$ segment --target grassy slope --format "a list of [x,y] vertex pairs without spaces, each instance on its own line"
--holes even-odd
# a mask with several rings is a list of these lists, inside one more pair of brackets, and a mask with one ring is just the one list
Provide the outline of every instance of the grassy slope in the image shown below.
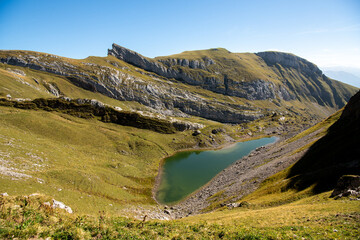
[[154,58],[157,59],[170,59],[168,58],[182,59],[197,60],[206,58],[211,58],[219,64],[210,65],[208,68],[210,72],[213,72],[213,76],[217,77],[214,73],[217,71],[227,74],[230,79],[241,81],[249,81],[257,79],[270,79],[275,82],[279,83],[278,76],[268,67],[263,63],[259,57],[252,53],[232,53],[227,50],[223,48],[215,48],[215,49],[192,51],[186,51],[182,53],[168,56]]
[[[7,192],[12,195],[19,195],[43,192],[69,205],[78,213],[97,213],[100,209],[115,214],[129,203],[152,203],[150,192],[160,159],[180,148],[190,147],[197,143],[189,132],[165,135],[143,130],[104,123],[94,120],[86,120],[55,112],[29,111],[11,108],[0,107],[0,159],[6,163],[8,168],[23,169],[23,173],[33,175],[30,179],[12,180],[10,176],[0,178],[0,192]],[[62,215],[51,218],[54,213],[31,211],[29,215],[30,222],[25,226],[19,217],[20,211],[2,212],[3,225],[9,228],[0,228],[0,236],[6,237],[17,236],[29,237],[45,231],[45,236],[56,234],[85,236],[101,234],[115,237],[128,236],[153,238],[158,237],[170,238],[174,237],[213,238],[222,237],[282,238],[301,237],[353,238],[359,235],[359,201],[337,201],[328,199],[329,192],[311,197],[313,185],[299,192],[287,187],[289,168],[266,180],[260,189],[244,199],[253,205],[248,209],[227,210],[189,218],[179,221],[164,223],[150,221],[143,226],[139,222],[123,219],[105,218],[104,224],[99,227],[99,219],[87,218],[83,216],[76,220],[74,216]],[[3,95],[9,93],[16,97],[48,97],[48,93],[40,91],[18,81],[5,68],[14,68],[26,71],[27,75],[23,80],[33,84],[31,77],[35,76],[46,81],[54,81],[69,97],[95,98],[106,103],[124,108],[133,103],[121,102],[73,86],[63,78],[53,75],[18,67],[4,66],[2,63],[0,89]],[[336,115],[307,131],[311,132],[323,128],[323,133],[340,115]],[[205,131],[209,132],[217,123],[196,119],[210,125]],[[305,107],[297,102],[293,104],[299,108]],[[14,200],[19,206],[23,199]],[[45,221],[35,217],[42,214]],[[55,221],[53,227],[49,227],[51,221]],[[228,130],[240,134],[233,128]],[[205,90],[197,89],[200,93]],[[257,127],[250,125],[250,129]],[[287,202],[293,203],[280,205]]]
[[55,239],[88,239],[92,238],[99,239],[356,239],[359,235],[359,202],[346,200],[341,201],[329,200],[327,194],[322,194],[293,204],[267,209],[246,209],[239,208],[235,210],[219,212],[173,221],[148,221],[144,222],[118,217],[109,217],[106,213],[102,213],[97,217],[82,215],[67,214],[62,210],[54,210],[42,204],[47,201],[51,201],[51,198],[45,196],[21,197],[0,197],[0,237],[6,239],[18,238],[22,239],[51,237]]
[[[36,192],[47,194],[65,202],[74,208],[77,212],[95,213],[105,209],[115,214],[127,205],[155,204],[152,198],[152,190],[161,159],[172,154],[177,150],[199,146],[208,147],[209,136],[212,129],[220,127],[224,128],[229,135],[235,138],[239,138],[244,130],[204,120],[197,120],[207,126],[201,131],[205,134],[196,137],[192,136],[192,131],[178,132],[171,134],[162,134],[152,131],[102,122],[95,119],[82,119],[63,113],[38,110],[26,110],[9,107],[0,107],[0,164],[12,172],[26,174],[33,177],[14,178],[8,174],[0,176],[0,192],[7,192],[12,195],[30,194]],[[220,133],[215,136],[215,141],[220,144],[226,143],[225,136]]]
[[[0,64],[0,97],[9,94],[14,97],[31,98],[36,94],[33,86],[38,87],[44,91],[43,87],[34,83],[34,79],[40,80],[40,85],[44,82],[49,83],[55,83],[64,95],[73,98],[95,98],[110,105],[122,107],[123,109],[128,110],[128,106],[133,109],[146,110],[147,108],[142,105],[135,102],[129,102],[123,103],[102,95],[71,86],[72,85],[66,78],[56,75],[5,64]],[[210,65],[206,74],[214,75],[216,71],[228,75],[228,77],[235,81],[248,81],[256,79],[262,79],[271,81],[277,84],[281,84],[279,74],[271,68],[255,54],[247,53],[238,54],[230,53],[225,49],[220,49],[216,51],[208,50],[186,52],[169,57],[196,59],[207,57],[220,61],[219,64]],[[212,92],[204,89],[200,86],[193,86],[175,81],[172,84],[174,88],[183,89],[198,94],[203,98],[210,101],[214,99],[226,105],[231,104],[242,105],[256,110],[260,110],[266,113],[268,111],[287,111],[300,113],[304,117],[317,119],[325,117],[334,112],[334,108],[327,106],[320,106],[316,104],[308,101],[313,99],[300,98],[302,100],[285,101],[278,99],[271,101],[260,100],[256,101],[252,101],[237,97],[232,97]],[[159,85],[163,81],[166,85],[169,80],[161,77],[154,81],[154,74],[144,71],[111,56],[103,57],[89,57],[85,59],[72,59],[41,53],[26,51],[0,51],[0,57],[16,56],[19,55],[26,56],[33,55],[48,63],[61,61],[66,64],[70,64],[75,67],[77,71],[84,72],[90,76],[95,77],[107,84],[107,78],[101,79],[98,74],[101,71],[97,65],[106,67],[108,71],[118,71],[145,80],[144,84],[148,83]],[[33,87],[25,86],[20,87],[19,82],[15,88],[7,88],[15,83],[10,83],[12,74],[7,71],[9,69],[18,69],[23,71],[28,75],[24,77],[19,76]],[[344,84],[340,84],[339,88],[342,92],[355,91],[355,88]],[[19,92],[15,89],[18,87],[23,88],[27,88],[27,90]],[[201,71],[198,69],[186,69],[192,71]],[[6,79],[6,83],[1,83]],[[170,58],[168,57],[158,57],[161,58]],[[4,79],[3,75],[7,75]]]
[[[35,192],[42,192],[64,201],[80,212],[91,211],[95,213],[101,209],[115,210],[123,207],[122,203],[152,203],[151,192],[160,161],[164,157],[179,149],[197,146],[202,139],[200,146],[207,147],[208,137],[212,129],[221,127],[226,129],[227,133],[236,138],[240,138],[249,131],[255,133],[259,129],[253,124],[238,126],[226,126],[222,124],[198,118],[184,119],[203,124],[207,127],[201,131],[206,134],[195,138],[191,136],[191,132],[179,133],[168,135],[159,134],[149,131],[100,122],[94,119],[82,119],[60,113],[17,109],[5,107],[0,107],[1,159],[17,169],[24,169],[24,173],[29,174],[34,178],[13,181],[8,177],[1,177],[0,192],[7,192],[11,194],[29,194]],[[48,91],[45,85],[49,83],[55,84],[65,96],[73,98],[85,98],[96,99],[112,106],[118,106],[125,110],[133,109],[146,110],[144,106],[137,103],[120,101],[75,86],[63,77],[25,68],[8,65],[0,64],[0,92],[2,98],[9,94],[14,98],[23,98],[54,97]],[[109,59],[93,57],[85,59],[99,64]],[[277,126],[278,122],[267,119],[261,125],[266,126]],[[223,135],[219,134],[214,137],[219,144],[227,143]],[[194,89],[202,95],[212,97],[211,92],[200,89]],[[16,69],[24,72],[26,76],[15,74]],[[45,184],[39,183],[36,178],[44,180]],[[229,101],[228,97],[221,95],[224,101]],[[72,65],[81,60],[71,60]],[[41,165],[38,169],[34,168],[35,164]],[[108,206],[113,203],[114,208]],[[257,104],[262,104],[260,100]]]
[[[161,158],[170,154],[178,147],[192,146],[195,142],[191,136],[191,132],[175,134],[161,134],[150,131],[100,122],[94,119],[86,120],[55,112],[32,111],[1,107],[0,112],[1,145],[0,146],[1,160],[5,162],[5,166],[14,167],[16,172],[21,172],[32,175],[33,178],[14,181],[9,176],[0,178],[1,192],[8,192],[12,194],[24,194],[36,192],[43,192],[64,199],[80,211],[104,209],[111,203],[119,206],[124,203],[151,203],[151,191]],[[41,184],[36,178],[44,180],[46,184]],[[173,142],[179,143],[177,147]],[[96,203],[97,209],[93,208]]]
[[[0,64],[0,97],[4,97],[8,94],[10,94],[12,98],[28,98],[33,99],[42,97],[45,98],[53,98],[53,96],[44,85],[50,83],[56,85],[63,95],[74,99],[78,98],[89,99],[96,99],[108,105],[120,107],[125,110],[128,110],[132,108],[141,110],[146,109],[141,104],[134,102],[122,102],[99,93],[92,92],[76,86],[69,82],[66,78],[56,75],[21,67],[2,64]],[[27,76],[23,76],[10,72],[15,70],[22,70]],[[39,82],[37,84],[34,79]]]

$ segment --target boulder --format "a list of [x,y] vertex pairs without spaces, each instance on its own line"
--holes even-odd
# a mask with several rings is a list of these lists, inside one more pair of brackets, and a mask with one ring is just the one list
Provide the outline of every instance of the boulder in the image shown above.
[[197,136],[201,134],[202,133],[198,130],[195,130],[192,134],[192,136]]
[[73,213],[72,209],[68,206],[67,206],[63,203],[54,199],[52,201],[52,208],[56,209],[57,208],[63,209],[69,213]]
[[225,130],[221,128],[216,128],[218,129],[213,129],[211,132],[214,134],[221,133],[225,132]]

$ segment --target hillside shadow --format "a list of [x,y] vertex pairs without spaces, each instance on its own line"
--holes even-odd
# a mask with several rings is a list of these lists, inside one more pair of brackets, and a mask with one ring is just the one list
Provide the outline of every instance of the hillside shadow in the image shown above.
[[330,127],[326,135],[313,144],[306,153],[291,169],[287,178],[290,179],[289,188],[295,189],[300,191],[314,185],[313,192],[318,193],[332,190],[335,186],[337,181],[342,175],[351,174],[360,175],[360,91],[350,99],[348,104],[345,108],[339,120]]

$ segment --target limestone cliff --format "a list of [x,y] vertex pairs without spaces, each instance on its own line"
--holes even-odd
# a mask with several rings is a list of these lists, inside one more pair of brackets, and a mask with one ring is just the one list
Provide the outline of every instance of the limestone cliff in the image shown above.
[[[254,120],[276,112],[283,114],[294,114],[305,113],[309,118],[323,116],[334,111],[343,106],[350,97],[356,91],[354,87],[329,79],[313,64],[303,59],[290,54],[267,52],[254,54],[250,53],[232,53],[224,49],[219,48],[206,50],[184,52],[179,54],[151,59],[113,43],[112,49],[108,50],[109,57],[103,58],[93,57],[81,60],[69,59],[49,54],[26,51],[0,51],[0,62],[4,64],[28,68],[65,77],[69,81],[77,86],[91,91],[98,92],[113,98],[126,101],[135,101],[152,109],[152,111],[166,115],[185,117],[192,115],[226,123],[240,123]],[[282,104],[286,101],[298,101],[307,106],[294,110],[291,103]],[[61,96],[61,89],[57,89],[56,96]]]

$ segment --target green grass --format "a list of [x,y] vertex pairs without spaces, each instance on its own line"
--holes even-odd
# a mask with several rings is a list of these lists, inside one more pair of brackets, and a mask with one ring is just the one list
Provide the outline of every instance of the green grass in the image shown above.
[[0,99],[0,105],[30,110],[38,110],[55,111],[65,113],[74,116],[87,119],[97,118],[97,119],[107,123],[113,123],[126,126],[132,126],[137,128],[146,129],[166,134],[175,133],[181,126],[178,127],[169,121],[147,117],[135,112],[118,111],[108,106],[94,106],[88,103],[79,104],[76,100],[50,99],[39,98],[32,101],[20,101],[22,102],[8,100],[4,98]]
[[60,209],[53,209],[45,206],[43,202],[51,202],[51,198],[43,195],[28,197],[0,197],[0,237],[4,239],[11,239],[15,238],[22,239],[50,237],[54,239],[88,239],[92,238],[101,239],[304,239],[356,239],[359,235],[359,222],[360,216],[359,209],[360,203],[356,201],[329,199],[327,193],[305,199],[292,204],[276,207],[257,209],[240,208],[195,216],[173,221],[145,221],[133,220],[128,218],[108,216],[108,212],[102,212],[96,217],[86,215],[70,214]]
[[[212,129],[221,127],[231,136],[237,139],[239,132],[235,127],[204,120],[195,120],[207,126],[201,130],[204,134],[196,137],[192,136],[192,131],[177,132],[170,134],[164,134],[148,130],[99,121],[95,118],[86,119],[55,111],[31,110],[0,106],[0,153],[1,167],[14,168],[13,172],[26,174],[33,177],[19,179],[6,175],[0,175],[0,192],[7,192],[12,195],[30,194],[37,192],[52,196],[72,206],[76,212],[94,214],[101,210],[108,210],[116,214],[129,205],[140,205],[155,204],[151,193],[161,160],[179,150],[198,147],[201,139],[203,148],[210,148],[209,136]],[[218,144],[223,144],[227,143],[223,134],[217,134],[213,136]]]
[[[170,222],[151,221],[143,222],[118,217],[127,207],[154,205],[152,191],[161,160],[178,150],[197,147],[210,148],[209,136],[213,128],[224,128],[227,134],[235,139],[247,138],[250,131],[255,139],[263,134],[259,127],[277,127],[285,124],[299,126],[312,118],[324,117],[335,110],[329,106],[320,106],[312,103],[311,97],[300,97],[300,101],[251,101],[241,98],[217,94],[208,90],[172,81],[174,87],[194,92],[207,100],[216,100],[225,104],[235,104],[267,113],[264,118],[247,124],[231,126],[196,117],[181,119],[204,124],[201,135],[193,138],[192,131],[176,132],[168,134],[102,121],[98,118],[80,118],[63,111],[26,110],[12,107],[0,106],[0,164],[9,172],[0,176],[0,192],[8,192],[12,197],[1,197],[0,237],[7,239],[51,236],[56,239],[118,238],[147,239],[220,239],[255,239],[324,238],[353,239],[359,236],[359,201],[328,199],[329,192],[314,195],[315,182],[302,189],[291,188],[291,183],[297,176],[291,176],[291,168],[282,171],[263,182],[259,189],[242,200],[249,202],[249,207],[230,210],[221,209],[215,212]],[[74,86],[66,77],[0,63],[0,98],[9,94],[14,98],[49,98],[54,96],[48,92],[49,84],[57,87],[63,95],[74,99],[81,98],[96,99],[111,106],[118,106],[125,110],[148,110],[145,106],[135,102],[120,101]],[[246,82],[254,78],[267,79],[279,84],[278,73],[291,77],[295,88],[301,83],[301,76],[294,70],[281,68],[277,69],[259,68],[263,62],[252,54],[229,54],[226,49],[210,50],[212,58],[221,59],[235,71],[227,73],[231,76],[243,76]],[[57,57],[31,52],[50,61],[63,61],[92,76],[97,76],[98,64],[124,72],[147,81],[155,81],[143,71],[110,56],[104,58],[92,57],[80,60]],[[290,140],[295,141],[317,131],[322,135],[328,133],[327,128],[341,116],[337,113],[316,126]],[[41,203],[53,198],[67,203],[76,213],[71,215],[41,207]],[[209,51],[185,52],[174,57],[196,59],[209,55]],[[332,81],[329,86],[341,89],[340,99],[353,88]],[[30,54],[26,51],[1,51],[0,57],[21,54]],[[216,209],[218,203],[224,201],[220,192],[211,199],[214,203],[210,210]],[[28,195],[36,192],[45,194],[27,203],[23,195]],[[217,144],[227,143],[226,137],[222,134],[215,134]],[[278,115],[273,115],[273,111],[283,113],[287,123],[281,123]],[[224,66],[210,66],[210,75]],[[14,69],[24,71],[26,76],[13,74]],[[322,87],[329,91],[328,85],[321,81]],[[309,81],[309,87],[315,89],[315,84]],[[238,59],[244,60],[239,66]],[[204,74],[195,70],[194,74]]]
[[357,201],[351,201],[348,199],[337,200],[329,199],[330,191],[319,195],[307,197],[289,204],[283,204],[279,206],[271,207],[263,207],[257,204],[262,201],[254,199],[250,203],[250,207],[246,208],[237,208],[230,210],[222,210],[211,213],[185,218],[180,221],[190,224],[194,224],[198,222],[206,222],[209,224],[221,224],[225,228],[229,226],[249,229],[249,232],[257,231],[260,235],[259,239],[270,237],[274,239],[299,239],[303,238],[310,239],[337,239],[350,239],[358,237],[359,231],[360,203]]
[[[179,144],[190,146],[196,144],[196,140],[191,136],[191,131],[175,134],[162,134],[151,131],[117,125],[110,123],[104,123],[94,119],[84,119],[71,116],[63,113],[27,110],[12,108],[0,107],[1,139],[0,152],[2,161],[4,161],[6,166],[16,168],[15,172],[23,172],[34,177],[27,179],[13,180],[8,176],[1,176],[0,181],[0,191],[15,194],[27,194],[35,192],[41,192],[68,200],[79,211],[85,212],[90,211],[94,212],[107,207],[111,202],[121,208],[123,204],[152,203],[151,190],[154,183],[147,178],[154,179],[157,174],[161,158],[173,153],[177,149],[169,144],[173,142],[174,137]],[[39,183],[37,178],[44,180],[44,184]]]

